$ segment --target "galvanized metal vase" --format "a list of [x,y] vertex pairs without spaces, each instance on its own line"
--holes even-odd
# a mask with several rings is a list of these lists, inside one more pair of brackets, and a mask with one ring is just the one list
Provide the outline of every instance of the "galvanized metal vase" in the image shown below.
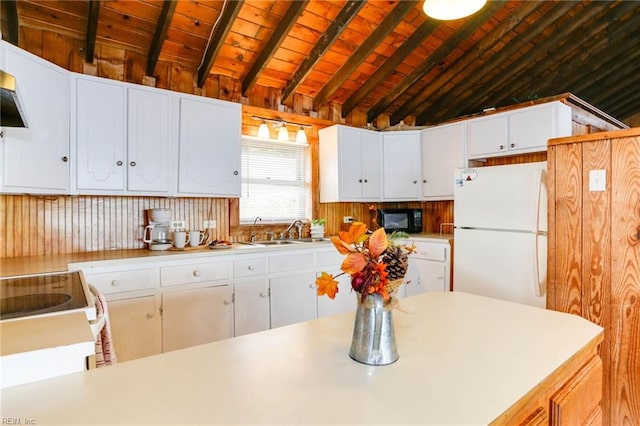
[[358,302],[351,345],[349,354],[351,358],[358,362],[370,365],[386,365],[395,362],[399,357],[397,349],[393,324],[391,304],[383,301],[382,297],[378,294],[369,295],[363,302],[360,294],[358,294]]

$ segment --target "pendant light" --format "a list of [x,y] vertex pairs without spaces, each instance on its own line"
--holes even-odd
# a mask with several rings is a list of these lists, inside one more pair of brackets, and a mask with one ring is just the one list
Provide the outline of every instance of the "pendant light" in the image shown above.
[[472,14],[478,11],[486,4],[487,0],[425,0],[423,6],[424,13],[433,19],[442,20],[453,20],[463,18]]
[[289,141],[289,136],[288,131],[285,124],[284,123],[280,125],[278,131],[278,140],[281,141]]

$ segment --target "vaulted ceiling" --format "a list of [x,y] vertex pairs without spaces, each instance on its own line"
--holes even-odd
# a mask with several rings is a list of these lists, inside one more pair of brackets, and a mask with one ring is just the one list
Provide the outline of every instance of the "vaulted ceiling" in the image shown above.
[[134,51],[146,59],[146,75],[154,76],[158,62],[178,63],[193,70],[199,87],[212,75],[223,75],[239,81],[243,97],[259,86],[276,89],[281,104],[290,104],[295,93],[312,99],[314,110],[328,104],[339,105],[343,117],[355,110],[365,112],[370,123],[384,113],[391,125],[413,116],[417,125],[431,124],[480,111],[569,92],[622,121],[640,112],[640,1],[492,1],[471,17],[453,21],[438,21],[427,18],[422,11],[422,1],[266,0],[118,0],[114,1],[2,0],[2,38],[18,45],[25,28],[49,31],[82,40],[86,62],[92,62],[96,43]]

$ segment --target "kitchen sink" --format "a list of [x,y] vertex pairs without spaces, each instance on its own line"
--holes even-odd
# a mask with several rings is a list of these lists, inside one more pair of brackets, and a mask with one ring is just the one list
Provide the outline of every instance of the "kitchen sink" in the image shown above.
[[302,238],[304,239],[280,240],[269,240],[265,241],[247,242],[242,244],[258,247],[263,246],[273,246],[290,245],[321,242],[326,242],[331,240],[324,238],[320,239],[316,238]]

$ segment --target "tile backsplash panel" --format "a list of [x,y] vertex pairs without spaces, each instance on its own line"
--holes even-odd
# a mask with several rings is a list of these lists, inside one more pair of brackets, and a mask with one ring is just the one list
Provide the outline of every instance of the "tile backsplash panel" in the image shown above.
[[228,239],[229,227],[229,199],[215,198],[179,198],[100,196],[50,196],[10,195],[2,194],[0,198],[0,258],[85,252],[106,250],[142,248],[146,245],[142,242],[144,228],[147,223],[147,210],[153,208],[172,208],[174,219],[186,221],[186,226],[191,229],[201,229],[205,220],[214,219],[217,223],[214,237]]

